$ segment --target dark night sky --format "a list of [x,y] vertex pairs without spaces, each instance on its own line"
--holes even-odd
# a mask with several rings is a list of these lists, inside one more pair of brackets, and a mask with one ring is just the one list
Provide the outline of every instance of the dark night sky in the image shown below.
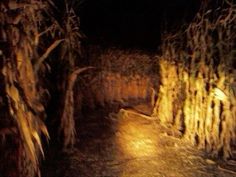
[[87,35],[89,40],[94,41],[104,42],[104,41],[125,46],[150,47],[155,47],[158,45],[160,38],[160,31],[161,27],[166,26],[173,29],[183,24],[184,19],[191,19],[198,8],[201,0],[167,0],[165,1],[157,0],[96,0],[83,0],[77,13],[81,19],[81,30]]

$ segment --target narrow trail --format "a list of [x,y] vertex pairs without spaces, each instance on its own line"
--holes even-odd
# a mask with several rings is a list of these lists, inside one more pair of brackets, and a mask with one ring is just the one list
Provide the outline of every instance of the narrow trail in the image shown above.
[[236,176],[236,162],[231,160],[226,167],[225,163],[218,161],[218,162],[208,159],[203,152],[177,137],[170,135],[175,135],[173,132],[163,127],[154,121],[144,119],[136,115],[120,113],[117,114],[113,113],[104,117],[104,113],[92,112],[83,121],[83,126],[80,126],[78,132],[81,132],[78,136],[79,140],[75,148],[72,150],[61,153],[53,154],[46,162],[43,169],[43,177],[232,177]]

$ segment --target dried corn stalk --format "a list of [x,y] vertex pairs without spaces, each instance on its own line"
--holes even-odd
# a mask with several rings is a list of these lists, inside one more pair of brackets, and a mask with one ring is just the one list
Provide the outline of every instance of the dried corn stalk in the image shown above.
[[236,97],[235,91],[236,79],[236,70],[235,66],[236,58],[235,52],[236,42],[236,6],[230,3],[221,8],[204,11],[196,17],[194,21],[189,26],[178,38],[166,38],[162,48],[163,52],[160,62],[161,84],[159,92],[159,97],[152,116],[158,116],[162,123],[174,125],[184,133],[184,137],[188,139],[193,143],[206,150],[214,156],[223,155],[225,159],[232,157],[232,149],[235,145],[236,137],[236,119],[235,115]]
[[[15,142],[19,142],[19,146],[14,148],[19,149],[18,154],[11,154],[20,157],[19,161],[29,160],[32,165],[32,170],[30,165],[26,174],[24,174],[22,167],[18,164],[16,171],[18,170],[17,176],[33,176],[37,171],[39,176],[39,149],[43,155],[43,152],[41,138],[42,133],[48,137],[48,132],[42,120],[44,113],[44,108],[40,102],[40,95],[37,89],[37,76],[34,74],[32,61],[37,55],[36,50],[38,45],[39,23],[42,19],[41,12],[45,5],[40,1],[29,0],[19,3],[12,0],[8,1],[0,2],[0,23],[1,27],[0,34],[1,44],[0,48],[1,56],[1,77],[3,82],[1,90],[4,94],[4,98],[5,102],[2,106],[5,104],[7,108],[6,112],[9,112],[9,116],[4,118],[2,121],[8,121],[7,119],[13,120],[12,126],[16,128],[15,134],[11,134]],[[22,154],[25,153],[24,160]]]

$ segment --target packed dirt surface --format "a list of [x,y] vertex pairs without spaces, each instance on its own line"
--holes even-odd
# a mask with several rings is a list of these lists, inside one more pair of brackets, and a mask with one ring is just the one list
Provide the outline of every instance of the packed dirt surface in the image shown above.
[[187,142],[180,138],[176,132],[160,125],[157,121],[145,119],[144,117],[122,111],[116,114],[111,113],[105,117],[102,111],[91,112],[82,121],[79,127],[78,142],[73,150],[58,153],[52,149],[43,167],[43,177],[232,177],[236,176],[236,161],[231,160],[226,163],[219,160],[213,160],[208,158],[203,152],[192,146]]

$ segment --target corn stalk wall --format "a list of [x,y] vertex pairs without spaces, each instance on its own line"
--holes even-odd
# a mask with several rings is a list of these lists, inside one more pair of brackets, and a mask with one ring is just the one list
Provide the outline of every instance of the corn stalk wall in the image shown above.
[[163,54],[159,59],[161,82],[158,99],[155,108],[153,112],[153,116],[158,117],[163,124],[173,126],[182,132],[185,138],[189,140],[200,148],[205,150],[215,156],[222,155],[226,159],[231,157],[236,144],[236,55],[235,51],[236,45],[236,6],[233,4],[223,4],[225,5],[215,10],[208,9],[201,12],[189,26],[186,30],[181,32],[174,37],[170,36],[164,38],[164,43],[162,47]]
[[44,3],[40,1],[27,0],[20,3],[13,1],[6,1],[0,2],[0,40],[0,58],[1,62],[0,66],[1,70],[1,101],[0,103],[1,115],[0,119],[1,123],[0,131],[1,139],[1,145],[0,149],[1,153],[1,176],[22,177],[32,177],[37,174],[40,175],[39,168],[39,152],[42,151],[42,145],[41,138],[42,132],[48,135],[47,130],[43,122],[44,114],[44,108],[41,103],[40,96],[37,85],[38,79],[37,74],[34,69],[34,62],[38,57],[37,48],[39,43],[40,23],[42,19],[42,12],[45,7]]
[[[151,94],[153,90],[154,84],[152,83],[158,83],[157,78],[153,78],[154,74],[158,70],[154,66],[153,59],[150,55],[138,50],[123,50],[115,48],[108,48],[103,51],[100,49],[94,49],[95,47],[93,45],[90,59],[91,65],[94,65],[95,69],[91,76],[84,76],[86,77],[90,77],[85,80],[84,84],[80,90],[86,90],[83,94],[83,99],[86,103],[86,104],[92,108],[96,107],[96,105],[105,106],[111,104],[116,103],[120,104],[124,106],[136,101],[151,102]],[[77,99],[82,99],[79,95]],[[95,52],[98,55],[93,56]],[[157,70],[153,71],[154,67]],[[82,81],[80,84],[84,82]]]

